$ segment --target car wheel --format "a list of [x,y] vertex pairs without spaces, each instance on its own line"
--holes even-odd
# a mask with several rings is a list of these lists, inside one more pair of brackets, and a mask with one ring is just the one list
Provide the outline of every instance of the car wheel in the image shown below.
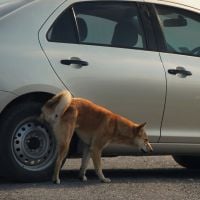
[[200,169],[200,157],[198,156],[173,156],[174,160],[179,164],[184,167],[188,168],[189,169]]
[[0,156],[3,174],[4,175],[14,180],[27,182],[32,181],[40,181],[48,179],[51,176],[56,156],[56,146],[55,139],[52,134],[51,129],[47,125],[43,124],[37,120],[38,115],[39,116],[42,104],[37,102],[28,102],[16,105],[13,107],[9,108],[3,116],[1,121],[0,142]]

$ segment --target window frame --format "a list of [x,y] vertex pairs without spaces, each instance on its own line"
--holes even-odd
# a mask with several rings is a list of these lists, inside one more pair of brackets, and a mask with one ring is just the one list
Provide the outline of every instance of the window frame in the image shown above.
[[138,6],[141,17],[145,36],[146,36],[147,47],[148,49],[146,50],[155,51],[159,51],[159,44],[160,44],[157,40],[157,38],[160,36],[157,33],[157,31],[155,31],[157,26],[155,26],[154,19],[154,10],[152,13],[152,8],[151,3],[147,3],[137,2]]
[[[46,33],[46,38],[48,42],[58,43],[67,44],[79,44],[84,45],[101,46],[114,48],[118,48],[129,49],[157,51],[158,49],[156,42],[154,31],[154,30],[149,28],[152,21],[148,19],[147,15],[146,17],[146,12],[149,12],[149,8],[146,8],[146,3],[134,1],[135,2],[129,1],[116,1],[118,2],[110,1],[95,1],[91,3],[101,3],[105,5],[105,3],[133,4],[136,8],[138,13],[138,17],[140,21],[141,28],[143,32],[143,38],[144,46],[143,48],[131,47],[123,47],[115,45],[110,45],[95,43],[91,43],[81,42],[80,39],[79,29],[78,26],[74,9],[74,5],[76,4],[83,3],[87,3],[92,1],[83,1],[85,2],[79,1],[81,2],[76,2],[72,4],[66,8],[60,13],[59,14],[53,22]],[[57,42],[53,41],[48,38],[48,34],[51,29],[59,18],[59,17],[65,13],[69,8],[72,16],[72,20],[74,25],[74,29],[76,36],[76,43],[74,42],[67,43],[65,42]]]
[[[81,42],[79,38],[78,44],[86,45],[97,46],[111,47],[112,49],[112,47],[116,48],[133,49],[144,50],[148,50],[147,41],[145,30],[143,19],[141,15],[140,9],[138,7],[138,2],[124,1],[120,1],[116,2],[112,1],[106,1],[106,3],[123,4],[132,4],[137,7],[136,8],[138,13],[138,15],[140,22],[141,27],[143,32],[144,38],[143,43],[144,41],[144,46],[143,48],[135,47],[127,47],[114,45],[104,44],[95,43],[85,42]],[[90,3],[95,3],[93,4],[97,3],[100,4],[105,5],[105,2],[103,1],[93,1],[95,2],[90,1],[87,1],[83,2],[77,2],[72,5],[73,8],[75,4]],[[78,32],[79,35],[79,32],[77,22],[76,23],[77,28],[76,26],[76,28]],[[76,16],[74,11],[74,19],[76,22]],[[77,37],[80,38],[80,36]]]
[[200,14],[186,9],[173,6],[160,4],[152,4],[151,7],[152,12],[154,12],[154,24],[155,32],[157,32],[158,41],[160,41],[156,44],[158,44],[158,49],[160,52],[173,54],[182,55],[190,56],[195,57],[200,57],[200,55],[194,55],[186,53],[180,52],[172,52],[167,49],[167,43],[163,32],[162,25],[160,22],[159,17],[158,11],[156,7],[157,6],[161,6],[165,7],[169,9],[171,8],[175,10],[182,10],[183,12],[187,12],[191,14],[189,15],[194,15],[198,14],[200,18]]

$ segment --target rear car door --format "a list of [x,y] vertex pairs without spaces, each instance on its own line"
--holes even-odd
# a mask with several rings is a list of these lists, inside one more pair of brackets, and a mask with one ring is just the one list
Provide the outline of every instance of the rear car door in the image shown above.
[[161,27],[161,31],[163,35],[165,49],[160,54],[163,64],[166,70],[167,82],[167,96],[164,117],[161,134],[161,142],[194,143],[200,143],[200,66],[200,15],[196,10],[196,13],[188,10],[173,7],[157,5],[155,7]]
[[71,92],[76,96],[87,98],[95,102],[108,108],[113,111],[139,123],[146,121],[148,124],[147,129],[151,142],[157,142],[160,136],[160,128],[164,106],[166,87],[165,73],[158,52],[150,51],[146,38],[148,30],[145,32],[143,26],[143,22],[136,2],[105,1],[101,2],[96,1],[90,2],[76,2],[68,1],[57,9],[47,21],[39,32],[39,37],[41,45],[53,69]]

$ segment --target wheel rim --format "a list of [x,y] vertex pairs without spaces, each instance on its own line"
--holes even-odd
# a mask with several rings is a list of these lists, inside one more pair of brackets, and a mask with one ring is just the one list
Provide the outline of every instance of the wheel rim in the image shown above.
[[55,158],[56,152],[55,138],[52,135],[50,130],[48,126],[41,123],[33,119],[26,119],[18,125],[14,132],[12,139],[11,147],[14,157],[15,161],[24,168],[28,170],[34,171],[38,171],[47,168],[51,165]]

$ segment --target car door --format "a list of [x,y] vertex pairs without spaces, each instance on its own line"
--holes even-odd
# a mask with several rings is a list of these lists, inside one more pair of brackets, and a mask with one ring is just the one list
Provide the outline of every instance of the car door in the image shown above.
[[156,8],[157,13],[160,23],[165,43],[165,50],[160,55],[166,71],[167,79],[167,96],[164,117],[161,134],[162,132],[161,142],[184,143],[200,143],[200,69],[200,41],[199,37],[200,33],[200,17],[199,13],[196,13],[182,9],[166,6],[157,5]]
[[96,103],[104,106],[113,111],[139,123],[146,121],[148,133],[151,142],[157,142],[160,136],[160,128],[164,106],[166,87],[165,73],[158,52],[150,51],[148,48],[141,20],[141,17],[136,3],[120,2],[100,2],[96,1],[90,2],[75,2],[67,1],[52,14],[40,31],[39,36],[41,45],[55,72],[74,96],[78,96],[90,99]]

